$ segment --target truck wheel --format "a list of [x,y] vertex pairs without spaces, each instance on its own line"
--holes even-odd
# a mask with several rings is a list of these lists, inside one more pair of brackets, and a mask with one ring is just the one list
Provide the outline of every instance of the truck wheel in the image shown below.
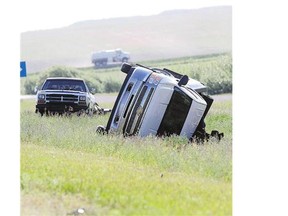
[[216,130],[212,130],[211,133],[211,137],[217,138],[215,139],[219,141],[224,137],[224,133],[218,133],[220,132]]
[[96,133],[103,134],[104,136],[105,132],[105,127],[101,125],[99,125],[98,127],[97,125],[96,132]]
[[101,63],[103,64],[101,65],[106,66],[108,61],[106,60]]
[[39,112],[42,117],[44,114],[44,110],[40,109],[39,108]]
[[85,113],[87,112],[83,109],[82,109],[78,111],[77,114],[78,117],[84,114]]

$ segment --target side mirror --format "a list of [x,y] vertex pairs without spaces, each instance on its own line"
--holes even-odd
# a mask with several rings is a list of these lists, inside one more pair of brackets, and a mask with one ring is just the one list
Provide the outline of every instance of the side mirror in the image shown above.
[[37,93],[38,89],[38,86],[35,86],[34,88],[34,92]]
[[131,65],[127,63],[123,63],[121,67],[121,71],[124,73],[128,74],[128,73],[132,67]]
[[90,92],[93,94],[97,93],[96,92],[96,89],[94,88],[92,88]]

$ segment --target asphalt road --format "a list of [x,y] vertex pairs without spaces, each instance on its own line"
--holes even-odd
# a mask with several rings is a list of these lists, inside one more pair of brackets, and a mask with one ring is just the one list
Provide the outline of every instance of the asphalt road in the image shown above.
[[232,100],[232,94],[222,94],[218,95],[214,95],[210,96],[215,100],[213,101],[223,101]]
[[[114,103],[116,99],[117,95],[101,94],[95,94],[96,100],[98,104],[105,103]],[[218,95],[214,95],[210,96],[215,100],[213,101],[223,101],[232,100],[232,94],[222,94]],[[20,100],[31,99],[35,99],[36,101],[36,96],[34,95],[20,95]]]

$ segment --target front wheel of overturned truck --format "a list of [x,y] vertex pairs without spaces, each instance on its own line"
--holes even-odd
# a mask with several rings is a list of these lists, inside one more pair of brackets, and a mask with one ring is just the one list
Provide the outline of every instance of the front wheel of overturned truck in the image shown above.
[[106,128],[104,126],[100,125],[98,127],[97,125],[96,132],[96,133],[103,134],[105,134],[106,130]]

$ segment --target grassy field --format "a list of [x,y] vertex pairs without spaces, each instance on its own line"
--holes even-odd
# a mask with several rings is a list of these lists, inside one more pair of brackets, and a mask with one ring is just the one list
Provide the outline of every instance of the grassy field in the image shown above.
[[[134,62],[139,63],[149,67],[166,68],[173,70],[179,73],[188,75],[190,77],[199,80],[210,88],[210,94],[228,93],[232,93],[232,57],[231,53],[223,53],[219,54],[200,56],[190,56],[181,58],[152,61]],[[106,87],[108,85],[114,84],[120,88],[121,84],[125,78],[126,75],[120,71],[120,66],[111,68],[101,69],[96,69],[93,67],[80,68],[64,67],[57,67],[55,66],[38,73],[30,74],[25,78],[21,78],[20,85],[21,94],[32,94],[36,85],[40,87],[46,78],[50,76],[72,76],[82,78],[86,81],[88,85],[96,89],[97,93],[109,92]],[[120,89],[114,91],[116,92]]]
[[[97,116],[41,117],[34,112],[35,101],[23,100],[21,106],[21,215],[64,215],[77,208],[84,207],[87,215],[208,215],[232,215],[232,101],[214,102],[206,122],[208,131],[216,129],[225,133],[224,139],[220,143],[211,141],[202,145],[188,143],[186,139],[179,137],[173,137],[162,139],[153,137],[141,138],[137,137],[125,138],[121,136],[103,135],[95,134],[96,125],[106,125],[109,116]],[[112,107],[112,104],[104,104],[105,107]]]

